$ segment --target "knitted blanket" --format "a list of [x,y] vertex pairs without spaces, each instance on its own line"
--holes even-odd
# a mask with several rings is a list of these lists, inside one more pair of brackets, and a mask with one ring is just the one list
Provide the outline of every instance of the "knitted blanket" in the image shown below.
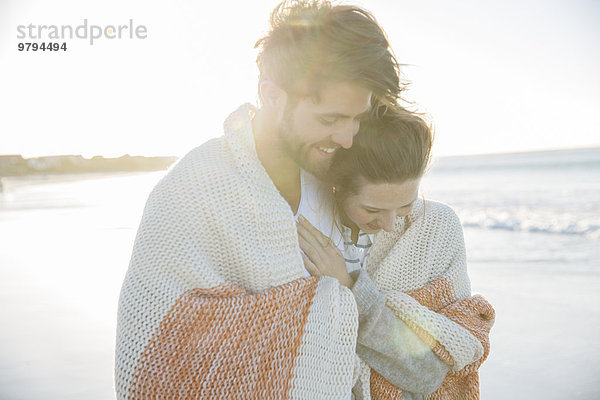
[[[418,200],[405,220],[399,219],[393,231],[377,234],[366,268],[375,285],[386,297],[387,306],[415,332],[451,369],[440,388],[430,395],[429,399],[479,399],[479,388],[478,369],[489,353],[489,333],[494,322],[495,314],[491,305],[481,295],[471,296],[470,282],[467,273],[465,248],[460,221],[451,208],[439,202]],[[370,398],[375,399],[400,399],[401,390],[393,386],[380,375],[363,364],[361,367],[363,386],[370,387]],[[363,392],[363,398],[368,399],[369,394]]]
[[155,188],[149,197],[136,238],[131,261],[123,285],[119,303],[115,367],[115,386],[118,399],[226,398],[305,399],[346,399],[350,397],[353,383],[358,316],[353,294],[332,278],[304,278],[295,222],[290,207],[280,195],[256,155],[250,119],[252,108],[244,105],[226,120],[224,136],[207,142],[184,157]]
[[[449,302],[450,285],[446,279],[440,279],[433,282],[425,288],[407,293],[421,304],[457,323],[476,337],[480,342],[484,350],[482,357],[457,371],[450,371],[439,388],[429,396],[429,400],[478,400],[480,397],[478,369],[487,358],[490,350],[489,334],[495,320],[495,312],[492,306],[482,296],[477,295],[454,302]],[[373,400],[402,399],[402,389],[394,386],[372,368],[370,374],[370,395]],[[427,332],[413,323],[409,323],[411,327],[432,349],[443,361],[452,366],[455,362],[447,350]]]
[[[304,278],[295,222],[289,206],[280,195],[256,155],[250,119],[252,108],[244,105],[226,120],[224,137],[209,141],[184,157],[155,188],[149,197],[136,238],[131,261],[123,284],[119,304],[115,366],[115,387],[118,399],[181,398],[349,399],[354,382],[358,323],[358,312],[353,294],[332,278]],[[421,329],[446,351],[438,354],[451,360],[455,373],[482,357],[483,347],[476,336],[444,315],[444,307],[438,309],[403,292],[420,289],[436,278],[445,277],[450,284],[450,303],[467,298],[470,293],[464,262],[459,251],[444,247],[456,240],[438,235],[448,218],[419,223],[415,217],[410,228],[396,238],[396,232],[377,236],[367,268],[378,287],[387,294],[392,309],[415,330]],[[428,236],[439,249],[413,247],[419,240],[411,234],[418,226],[435,234]],[[398,274],[398,265],[404,265],[406,273]],[[441,259],[429,258],[433,254],[443,254]],[[423,272],[421,265],[432,265]],[[426,215],[444,215],[430,211]]]

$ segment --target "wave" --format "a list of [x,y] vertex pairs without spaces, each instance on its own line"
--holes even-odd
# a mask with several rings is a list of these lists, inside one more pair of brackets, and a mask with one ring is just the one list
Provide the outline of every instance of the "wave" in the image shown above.
[[505,210],[457,210],[462,222],[463,227],[485,229],[494,229],[510,231],[530,232],[554,234],[577,235],[584,236],[591,239],[600,239],[600,217],[593,215],[573,215],[568,213],[560,214],[552,214],[527,211],[523,211],[510,213]]
[[504,170],[508,171],[521,170],[560,170],[565,171],[592,170],[596,171],[600,170],[600,148],[587,148],[585,149],[573,149],[552,151],[481,155],[440,157],[435,160],[431,169],[432,174],[443,174],[454,173],[467,170],[473,172],[488,172],[492,170]]

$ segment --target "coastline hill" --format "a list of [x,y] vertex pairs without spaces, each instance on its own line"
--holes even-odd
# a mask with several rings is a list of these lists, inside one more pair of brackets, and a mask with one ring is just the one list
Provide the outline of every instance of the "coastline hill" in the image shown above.
[[127,154],[117,158],[105,158],[101,156],[95,156],[89,159],[85,158],[80,155],[65,155],[25,158],[20,155],[0,155],[0,177],[48,174],[71,174],[97,172],[153,171],[166,169],[176,161],[178,157],[155,157],[133,156]]

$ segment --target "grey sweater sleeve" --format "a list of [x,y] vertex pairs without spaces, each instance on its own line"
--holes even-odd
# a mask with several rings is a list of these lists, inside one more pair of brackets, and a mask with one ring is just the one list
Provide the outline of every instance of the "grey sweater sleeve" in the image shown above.
[[369,366],[375,370],[391,383],[405,391],[414,393],[403,393],[403,398],[419,398],[418,394],[429,394],[436,390],[441,384],[450,369],[450,367],[435,355],[431,350],[413,331],[386,306],[386,298],[377,288],[366,271],[356,271],[352,276],[357,280],[352,290],[355,295],[359,311],[359,325],[357,345],[357,353]]

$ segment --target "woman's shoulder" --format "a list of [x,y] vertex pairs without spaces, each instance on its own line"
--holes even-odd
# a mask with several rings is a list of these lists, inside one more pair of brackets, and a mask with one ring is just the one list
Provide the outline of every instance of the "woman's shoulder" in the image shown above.
[[458,218],[457,214],[451,206],[445,203],[434,200],[424,199],[423,200],[425,211],[433,215],[440,216],[446,216],[450,218]]
[[445,203],[433,200],[420,198],[415,204],[408,219],[411,220],[411,225],[425,225],[431,228],[437,227],[447,229],[454,227],[460,227],[461,225],[459,217],[452,207]]

